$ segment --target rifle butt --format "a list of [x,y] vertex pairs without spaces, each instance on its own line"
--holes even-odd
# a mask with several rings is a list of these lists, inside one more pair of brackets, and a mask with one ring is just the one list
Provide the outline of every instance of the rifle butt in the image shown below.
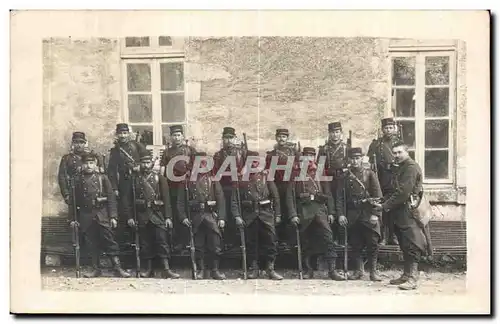
[[300,232],[297,225],[296,230],[297,248],[297,254],[299,273],[299,277],[302,281],[303,278],[303,274],[302,257],[301,247],[300,236]]

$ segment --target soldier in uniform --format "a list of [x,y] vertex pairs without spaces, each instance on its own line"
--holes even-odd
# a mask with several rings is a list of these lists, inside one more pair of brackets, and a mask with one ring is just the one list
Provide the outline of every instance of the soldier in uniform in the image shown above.
[[152,170],[152,160],[151,155],[147,154],[141,157],[141,170],[135,179],[136,195],[135,200],[138,224],[136,224],[133,215],[129,215],[128,225],[132,227],[139,226],[140,248],[142,259],[146,260],[146,270],[141,273],[141,277],[145,278],[153,276],[152,262],[155,256],[161,258],[163,269],[163,277],[175,279],[181,277],[170,269],[169,261],[170,257],[170,249],[167,236],[167,231],[173,227],[169,190],[168,184],[166,178]]
[[130,132],[128,124],[122,123],[116,124],[116,132],[117,140],[114,147],[110,151],[110,157],[108,167],[108,176],[115,194],[119,198],[120,204],[120,213],[125,219],[129,219],[131,216],[132,198],[131,173],[140,171],[139,165],[141,156],[149,153],[144,145],[135,141],[130,139]]
[[340,281],[346,279],[336,271],[336,254],[333,241],[332,232],[330,225],[334,223],[334,199],[328,183],[317,181],[316,176],[317,165],[314,160],[317,151],[312,147],[304,147],[302,155],[311,157],[305,179],[300,180],[291,185],[290,193],[295,195],[296,203],[296,211],[292,206],[288,206],[291,211],[291,223],[295,226],[299,226],[300,232],[300,237],[304,251],[303,252],[306,271],[304,278],[313,278],[314,274],[311,262],[311,257],[322,255],[324,259],[328,264],[329,273],[329,277],[334,280]]
[[[381,212],[374,209],[371,203],[373,198],[382,198],[382,193],[375,173],[371,170],[363,167],[362,162],[362,150],[358,147],[350,149],[349,156],[351,160],[351,167],[347,170],[346,187],[337,187],[336,198],[336,207],[340,225],[348,227],[349,239],[349,243],[352,248],[352,256],[356,263],[356,271],[347,278],[350,280],[358,280],[362,279],[364,275],[363,264],[361,253],[366,246],[370,268],[370,280],[375,281],[380,281],[382,280],[377,270],[377,263],[379,246],[380,228],[379,217],[381,217]],[[343,214],[346,209],[346,215]]]
[[393,192],[384,198],[383,204],[376,204],[375,207],[389,213],[392,220],[394,220],[395,232],[398,237],[399,245],[403,252],[404,264],[404,272],[401,277],[390,281],[390,284],[398,285],[399,288],[405,290],[416,289],[418,277],[418,262],[422,254],[426,253],[428,242],[421,228],[414,217],[413,211],[410,205],[412,195],[420,195],[422,191],[422,172],[420,166],[409,156],[407,145],[402,142],[396,142],[392,148],[392,153],[394,157],[394,162],[398,164],[393,177]]
[[[70,196],[70,189],[68,180],[73,178],[79,171],[82,165],[82,155],[89,153],[95,154],[93,151],[89,152],[88,143],[84,132],[77,131],[72,134],[72,142],[70,152],[62,157],[60,163],[58,173],[58,181],[61,194],[67,204],[69,204]],[[98,171],[103,172],[102,168],[103,162],[97,157],[98,164],[102,167]]]
[[[279,194],[276,185],[272,182],[267,180],[267,172],[263,169],[262,171],[248,174],[248,181],[240,181],[240,197],[236,196],[238,191],[234,188],[232,203],[232,213],[235,218],[235,224],[239,227],[246,227],[247,251],[255,251],[254,257],[251,261],[248,277],[250,279],[255,279],[258,277],[260,268],[257,256],[263,255],[267,263],[265,269],[269,278],[275,280],[281,280],[284,278],[276,272],[274,268],[275,259],[277,255],[277,241],[275,225],[281,223],[281,214]],[[252,168],[258,168],[259,162],[255,160],[252,164]],[[259,156],[258,152],[248,152],[248,156]],[[238,205],[238,198],[240,199],[241,209],[241,214]]]
[[[182,224],[188,227],[192,226],[193,229],[197,263],[200,270],[198,276],[201,279],[205,277],[205,253],[208,254],[208,262],[211,268],[211,277],[217,280],[221,280],[225,279],[225,275],[219,271],[219,261],[222,249],[221,250],[222,230],[225,225],[226,214],[224,194],[220,184],[212,179],[211,172],[197,174],[197,180],[186,179],[189,196],[186,197],[185,188],[178,188],[177,202],[179,215]],[[194,156],[206,156],[206,152],[197,152]],[[187,217],[186,208],[190,208],[190,212],[191,220]]]
[[294,164],[291,175],[289,180],[284,178],[285,170],[277,170],[274,174],[274,182],[278,190],[280,201],[282,217],[282,222],[276,226],[277,235],[279,243],[284,245],[286,248],[287,242],[291,242],[291,237],[287,232],[287,225],[290,221],[292,212],[286,202],[289,188],[298,172],[298,158],[300,154],[295,144],[287,141],[290,134],[288,129],[277,129],[275,135],[276,143],[273,150],[267,152],[266,159],[266,169],[270,169],[272,159],[274,156],[278,156],[278,165],[286,165],[289,157],[294,157]]
[[[347,145],[343,141],[342,127],[341,122],[333,122],[327,125],[329,134],[327,143],[323,146],[320,146],[318,150],[318,161],[321,156],[325,156],[325,174],[333,178],[330,184],[330,189],[333,194],[335,193],[338,187],[342,187],[343,183],[340,170],[343,170],[345,166]],[[334,244],[338,246],[339,230],[338,224],[334,223],[332,226],[332,230],[334,239]]]
[[[383,136],[377,139],[374,139],[370,145],[367,153],[371,164],[376,166],[378,174],[377,173],[382,192],[384,196],[389,195],[392,191],[392,173],[391,166],[394,158],[392,154],[392,145],[398,141],[398,138],[396,124],[393,118],[385,118],[381,120]],[[387,213],[383,212],[382,217],[382,230],[381,243],[383,244],[398,245],[398,240],[394,232],[393,220],[389,219]]]
[[[176,225],[180,225],[179,213],[177,209],[177,194],[178,190],[183,188],[183,181],[177,181],[167,174],[168,171],[167,166],[174,157],[179,156],[187,156],[191,161],[196,152],[195,148],[191,146],[186,142],[182,125],[171,125],[170,130],[171,146],[167,147],[162,156],[160,164],[161,168],[161,173],[167,178],[170,189],[170,199],[172,207],[173,217],[172,217],[175,222],[174,231],[174,241],[180,244],[176,249],[181,249],[187,245],[189,235],[186,228]],[[191,169],[191,162],[177,161],[172,167],[172,173],[177,177],[184,175]]]
[[93,272],[85,274],[85,277],[95,277],[100,276],[102,272],[100,266],[100,253],[105,252],[110,258],[116,274],[121,277],[130,277],[130,274],[123,270],[119,258],[119,247],[114,237],[113,229],[117,227],[117,205],[115,196],[113,192],[111,184],[107,176],[98,172],[96,165],[97,159],[94,154],[86,154],[82,156],[82,173],[75,178],[75,195],[76,207],[78,215],[75,222],[73,212],[74,208],[70,208],[69,218],[68,220],[71,227],[77,226],[83,235],[84,241],[89,248],[92,256]]
[[[236,133],[234,127],[224,127],[222,134],[222,148],[214,154],[214,172],[217,174],[228,156],[235,156],[238,172],[242,169],[245,163],[243,160],[243,149],[239,146],[236,145]],[[230,176],[222,176],[219,181],[223,189],[226,205],[226,210],[228,214],[228,223],[226,224],[225,239],[226,244],[229,248],[234,245],[236,238],[235,232],[234,215],[232,215],[231,202],[234,184]],[[225,168],[230,171],[230,167]],[[220,172],[226,171],[225,169]]]

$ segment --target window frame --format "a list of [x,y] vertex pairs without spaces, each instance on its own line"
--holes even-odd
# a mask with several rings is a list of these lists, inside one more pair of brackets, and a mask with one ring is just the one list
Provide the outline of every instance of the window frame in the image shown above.
[[[153,130],[153,146],[166,146],[163,143],[163,126],[178,125],[183,125],[186,134],[187,129],[188,119],[187,98],[186,65],[184,50],[180,51],[179,46],[185,42],[178,38],[172,37],[172,46],[159,46],[159,36],[150,36],[150,47],[125,47],[125,38],[120,40],[121,56],[122,107],[122,119],[129,124],[134,132],[134,126],[152,126]],[[135,93],[128,91],[128,85],[127,64],[134,64],[136,63],[146,63],[150,65],[151,73],[151,91],[147,92],[151,94],[152,98],[152,122],[130,122],[129,117],[128,97],[129,93]],[[163,122],[161,100],[162,93],[184,93],[184,120],[176,122]],[[161,76],[160,63],[175,63],[177,62],[183,63],[183,73],[184,77],[183,84],[183,90],[169,91],[165,91],[161,90]]]
[[[455,46],[419,46],[417,47],[405,46],[390,48],[388,57],[389,71],[388,104],[386,107],[386,115],[393,116],[398,121],[404,121],[406,120],[415,122],[415,159],[422,169],[424,184],[428,185],[443,186],[451,186],[455,184],[456,176],[456,113],[457,55]],[[448,85],[449,91],[449,104],[447,117],[425,117],[425,88],[434,87],[438,88],[444,86],[430,86],[426,85],[425,74],[425,58],[429,56],[449,56],[449,81]],[[448,137],[448,177],[441,179],[425,178],[425,152],[440,149],[425,148],[425,123],[429,120],[447,120],[449,121]],[[392,74],[393,68],[392,62],[394,57],[411,57],[415,57],[415,85],[410,88],[415,88],[415,117],[396,117],[395,99],[392,94],[393,88]],[[395,88],[405,88],[405,86],[398,86]]]

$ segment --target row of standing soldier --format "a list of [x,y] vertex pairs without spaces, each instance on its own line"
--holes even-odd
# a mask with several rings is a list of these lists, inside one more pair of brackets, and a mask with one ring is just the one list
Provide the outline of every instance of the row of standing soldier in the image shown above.
[[[329,142],[320,148],[318,156],[327,156],[327,170],[335,179],[329,183],[319,183],[314,180],[315,164],[308,165],[308,177],[306,181],[293,183],[284,180],[277,170],[274,182],[267,182],[263,176],[258,174],[247,183],[235,184],[223,178],[220,182],[214,182],[207,176],[200,175],[195,183],[173,183],[162,175],[151,172],[151,158],[143,145],[129,139],[128,124],[118,124],[116,131],[118,139],[115,147],[111,149],[108,171],[109,181],[105,175],[98,175],[114,193],[107,201],[111,227],[116,227],[116,214],[112,210],[114,197],[119,198],[121,214],[126,215],[129,226],[142,229],[135,236],[143,239],[134,245],[146,262],[146,270],[141,276],[151,276],[152,257],[159,256],[163,262],[165,277],[174,278],[179,277],[169,267],[170,248],[166,241],[166,232],[173,227],[172,217],[176,217],[190,229],[191,247],[195,246],[196,253],[192,253],[193,261],[193,278],[205,277],[204,251],[208,254],[212,279],[224,279],[224,275],[219,271],[219,260],[221,251],[222,231],[225,227],[226,213],[230,213],[235,224],[240,229],[245,226],[256,234],[247,235],[249,247],[255,252],[251,261],[249,279],[259,275],[259,255],[266,257],[266,272],[271,279],[283,279],[274,271],[274,262],[277,252],[278,230],[285,232],[288,224],[293,224],[299,234],[296,241],[304,243],[304,259],[307,270],[306,277],[313,277],[312,257],[322,255],[328,263],[330,276],[334,280],[345,280],[335,269],[335,252],[332,225],[348,226],[357,269],[350,279],[362,278],[361,248],[367,246],[371,269],[370,278],[377,281],[381,279],[376,271],[378,246],[380,235],[380,212],[383,208],[372,198],[381,198],[381,192],[378,179],[371,170],[363,169],[361,165],[361,148],[348,149],[342,141],[342,131],[340,123],[332,123],[328,125]],[[385,168],[394,144],[394,120],[385,118],[382,122],[386,136],[372,143],[369,154],[377,168]],[[76,153],[63,157],[60,169],[61,192],[66,201],[70,201],[68,188],[61,179],[61,174],[66,175],[66,179],[77,179],[78,157],[86,141],[83,133],[76,132],[73,139]],[[315,148],[305,148],[302,152],[288,142],[288,129],[278,129],[276,133],[277,146],[267,154],[267,163],[273,155],[279,156],[279,162],[286,162],[287,156],[316,155]],[[198,152],[184,141],[182,126],[171,126],[171,134],[173,145],[165,151],[161,163],[164,168],[175,155],[197,156],[206,154]],[[236,136],[234,128],[226,127],[223,132],[223,148],[214,155],[216,170],[227,155],[236,155],[242,162],[244,156],[259,155],[246,147],[238,149],[232,143]],[[120,266],[116,251],[116,242],[112,238],[99,245],[89,240],[95,247],[94,251],[103,251],[111,256],[116,271],[123,277],[129,276]],[[181,162],[175,165],[174,173],[181,175],[189,171],[191,165]],[[389,179],[389,185],[383,186],[382,190],[390,194],[394,185]],[[93,275],[100,274],[98,258],[95,263]],[[140,179],[139,200],[137,194],[136,178]],[[81,218],[82,207],[76,194],[76,199]],[[352,162],[352,168],[347,168],[348,154]],[[141,220],[137,215],[137,207],[141,208]],[[299,256],[299,267],[302,275],[302,260]],[[143,161],[143,169],[138,165],[137,161]],[[174,216],[169,210],[172,201]],[[381,178],[380,182],[386,184],[387,178]],[[80,226],[81,232],[86,233],[86,228]],[[86,157],[82,162],[88,163],[90,158]],[[296,163],[294,171],[300,171]],[[246,275],[246,261],[243,268]]]

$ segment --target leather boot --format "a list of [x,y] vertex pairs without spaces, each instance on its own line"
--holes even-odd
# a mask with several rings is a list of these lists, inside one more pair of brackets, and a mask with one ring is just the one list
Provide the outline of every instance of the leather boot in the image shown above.
[[337,281],[343,281],[347,279],[339,273],[338,272],[336,269],[335,264],[335,259],[329,259],[328,261],[329,275],[330,279]]
[[169,261],[167,258],[163,258],[165,259],[162,259],[163,268],[164,268],[163,274],[163,278],[167,279],[169,278],[173,279],[177,279],[180,278],[180,275],[176,273],[171,270],[169,265]]
[[99,277],[102,275],[102,271],[100,265],[100,254],[98,253],[94,253],[92,256],[92,268],[93,268],[92,272],[86,273],[84,275],[85,278],[92,278]]
[[258,278],[259,274],[259,266],[257,260],[253,260],[251,263],[249,270],[247,274],[247,278],[250,279],[254,279]]
[[417,289],[418,285],[418,263],[414,262],[411,262],[409,268],[409,273],[408,280],[405,282],[399,285],[398,288],[404,290],[412,290]]
[[222,280],[226,279],[225,275],[223,273],[219,272],[219,260],[215,259],[213,260],[213,264],[211,272],[211,277],[216,280]]
[[274,261],[269,261],[267,264],[266,268],[266,272],[269,278],[269,279],[276,280],[281,280],[284,278],[276,272],[274,268]]
[[110,258],[113,265],[114,270],[116,275],[125,278],[129,278],[131,275],[122,268],[121,265],[120,261],[118,256],[113,256]]
[[306,270],[304,274],[303,273],[303,278],[306,279],[313,279],[314,277],[314,269],[311,264],[311,256],[307,256],[303,259]]
[[364,260],[360,257],[358,257],[354,260],[356,260],[356,270],[350,275],[348,275],[348,280],[362,280],[364,276],[363,261]]
[[207,277],[206,275],[205,277],[205,262],[203,257],[201,258],[199,258],[196,263],[197,263],[197,271],[196,275],[198,280],[201,280]]
[[409,279],[409,275],[410,267],[411,266],[408,261],[405,260],[404,263],[404,271],[400,278],[390,280],[389,283],[389,284],[394,285],[399,285],[405,282]]
[[152,267],[152,259],[146,259],[146,266],[144,271],[140,273],[140,277],[143,278],[149,278],[154,276],[154,273]]
[[375,281],[377,282],[382,281],[382,278],[379,273],[377,268],[378,260],[378,252],[372,252],[372,254],[370,257],[370,279],[371,281]]

